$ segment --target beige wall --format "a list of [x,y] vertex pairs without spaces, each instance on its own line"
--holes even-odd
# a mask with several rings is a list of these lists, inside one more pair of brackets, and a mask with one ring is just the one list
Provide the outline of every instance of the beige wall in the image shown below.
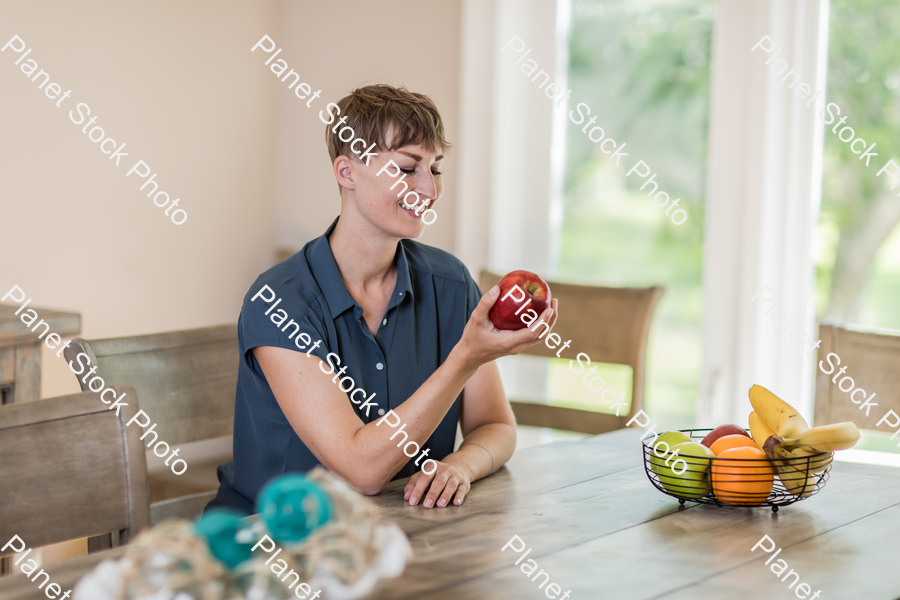
[[[298,247],[322,233],[340,209],[317,111],[361,84],[387,82],[431,95],[441,108],[450,141],[457,142],[459,89],[460,2],[331,2],[206,0],[135,3],[95,0],[79,3],[58,2],[4,3],[0,9],[0,47],[17,33],[33,51],[16,67],[12,48],[0,54],[0,115],[0,297],[15,284],[24,289],[34,306],[81,312],[83,338],[117,337],[235,322],[244,294],[255,277],[271,264],[276,246]],[[284,49],[280,55],[322,94],[314,111],[278,81],[252,46],[266,33]],[[446,190],[437,222],[427,228],[421,241],[451,250],[456,232],[456,156],[445,160]],[[180,199],[189,219],[178,227],[138,189],[144,181],[124,175],[140,158],[150,165],[162,189]],[[127,146],[118,169],[68,116],[80,101],[87,103],[108,136]],[[43,397],[79,391],[76,380],[63,360],[44,347]],[[19,68],[31,58],[71,95],[59,108]],[[83,542],[44,549],[46,563],[85,549]],[[186,454],[198,459],[211,448],[194,446]],[[149,469],[160,466],[151,454]]]
[[[83,319],[82,336],[89,338],[123,336],[236,321],[243,295],[256,275],[270,264],[274,245],[275,86],[248,53],[257,33],[277,27],[279,3],[208,0],[185,3],[174,0],[142,4],[96,1],[77,3],[60,2],[4,3],[0,9],[0,47],[17,33],[34,50],[16,67],[11,48],[0,54],[0,255],[0,297],[16,283],[33,299],[32,305],[81,312]],[[136,177],[124,175],[139,158],[154,169],[162,189],[178,197],[190,216],[182,226],[176,226],[140,190]],[[127,143],[118,169],[67,116],[78,102],[86,102],[110,138]],[[44,347],[43,397],[79,391],[76,381],[63,360]],[[58,108],[19,68],[31,57],[72,95]],[[84,541],[58,545],[43,551],[45,564],[85,551]]]
[[[0,47],[17,33],[33,51],[16,67],[12,48],[0,54],[0,115],[0,296],[17,284],[33,299],[32,306],[80,312],[83,338],[127,336],[236,321],[244,293],[254,278],[271,264],[276,246],[298,247],[322,233],[340,209],[317,111],[363,84],[387,82],[431,95],[441,109],[450,142],[459,145],[461,0],[422,3],[411,0],[362,1],[206,0],[131,3],[93,0],[77,3],[43,1],[0,4]],[[428,226],[420,241],[453,251],[457,231],[459,148],[445,160],[445,192],[435,224]],[[267,33],[284,49],[280,55],[322,94],[312,110],[292,94],[249,48]],[[124,175],[139,158],[150,165],[161,188],[179,199],[190,217],[178,227],[138,189],[144,181]],[[68,116],[80,101],[87,103],[108,136],[127,146],[118,169]],[[43,397],[79,391],[76,381],[63,360],[44,348]],[[59,108],[19,68],[31,58],[71,95]],[[69,556],[72,544],[44,550],[46,563]]]
[[[11,48],[0,54],[0,138],[1,292],[18,283],[34,300],[33,305],[81,312],[85,338],[120,336],[210,325],[236,320],[243,294],[271,258],[275,217],[273,170],[275,150],[274,84],[248,51],[259,32],[276,28],[277,3],[209,0],[186,3],[173,0],[139,4],[108,1],[4,3],[0,12],[0,46],[17,33],[34,50],[16,67]],[[140,190],[136,175],[124,175],[141,158],[155,170],[162,189],[178,196],[190,217],[177,227]],[[98,122],[129,154],[117,169],[69,118],[69,110],[84,101]],[[58,109],[19,69],[31,57],[72,95]],[[44,396],[79,390],[64,362],[45,349]]]
[[[283,83],[279,83],[278,97],[276,202],[277,210],[276,239],[280,245],[297,249],[311,239],[322,234],[340,210],[340,202],[324,140],[325,126],[317,114],[330,102],[336,102],[356,87],[374,83],[389,83],[431,96],[437,103],[445,123],[447,135],[452,144],[458,142],[460,27],[460,0],[425,2],[413,0],[388,0],[376,2],[339,0],[327,2],[285,2],[280,27],[269,34],[283,50],[277,58],[284,58],[290,67],[303,73],[303,80],[323,93],[309,108]],[[454,150],[444,162],[445,193],[437,208],[438,220],[426,228],[419,241],[453,251],[457,203],[457,154]],[[253,57],[258,71],[266,73],[265,56]],[[268,76],[277,82],[276,76],[269,71]]]
[[[0,54],[2,139],[0,150],[0,220],[3,224],[0,254],[5,258],[0,284],[3,294],[15,283],[25,290],[35,305],[81,312],[84,338],[124,336],[235,321],[243,295],[256,275],[269,266],[275,246],[299,247],[324,231],[340,207],[317,113],[287,89],[249,48],[266,33],[285,49],[279,54],[322,94],[315,105],[320,109],[362,83],[387,82],[430,94],[439,103],[451,142],[457,142],[460,2],[422,3],[406,0],[374,2],[159,2],[139,5],[96,0],[77,4],[59,2],[5,3],[0,12],[0,46],[17,33],[33,51],[18,66],[11,48]],[[184,225],[176,226],[138,189],[143,181],[124,175],[139,158],[151,166],[162,189],[179,198],[189,217]],[[455,233],[456,155],[451,153],[445,164],[446,190],[437,222],[427,227],[421,241],[452,250]],[[118,169],[68,116],[80,101],[88,104],[109,136],[128,145]],[[43,396],[77,391],[74,379],[62,360],[45,351]],[[59,108],[19,68],[31,57],[72,95]]]

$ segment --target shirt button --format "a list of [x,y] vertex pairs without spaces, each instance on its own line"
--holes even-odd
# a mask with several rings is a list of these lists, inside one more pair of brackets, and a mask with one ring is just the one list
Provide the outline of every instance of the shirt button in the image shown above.
[[385,413],[384,409],[379,409],[378,411],[378,415],[384,415]]
[[387,320],[386,317],[383,321],[382,325],[386,325],[387,324]]
[[383,364],[379,362],[379,363],[376,364],[376,369],[378,370],[382,370],[383,368]]

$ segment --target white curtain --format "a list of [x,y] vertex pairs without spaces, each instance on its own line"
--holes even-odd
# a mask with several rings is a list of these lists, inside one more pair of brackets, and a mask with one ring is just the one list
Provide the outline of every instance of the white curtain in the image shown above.
[[[527,57],[537,62],[539,68],[551,74],[550,82],[565,84],[565,60],[558,54],[558,3],[545,0],[497,0],[496,43],[494,56],[495,86],[493,134],[495,142],[493,159],[494,171],[491,208],[490,265],[500,273],[515,269],[531,270],[550,278],[555,264],[551,254],[555,251],[561,202],[561,180],[554,168],[563,157],[563,141],[558,128],[554,137],[554,116],[565,110],[565,105],[559,108],[515,63],[524,53],[502,48],[517,35],[530,51]],[[561,0],[560,4],[567,6],[568,0]]]
[[[463,0],[461,74],[460,185],[456,241],[457,253],[475,275],[483,267],[502,274],[515,269],[527,269],[552,279],[562,212],[562,180],[566,103],[556,104],[514,64],[522,54],[502,47],[517,35],[532,51],[527,55],[552,76],[549,81],[565,85],[566,69],[565,43],[568,0]],[[541,400],[545,383],[544,359],[519,357],[499,362],[509,397],[518,399]]]
[[[824,105],[828,0],[719,0],[713,40],[704,259],[704,361],[696,423],[707,426],[730,422],[745,424],[750,409],[747,390],[755,383],[765,386],[811,417],[814,355],[801,345],[807,334],[815,344],[813,234],[818,216],[821,180],[822,127],[815,117]],[[799,82],[786,71],[778,75],[772,70],[780,59],[799,75]],[[803,100],[797,94],[801,81],[812,90]],[[766,34],[773,42],[750,51]],[[824,93],[810,102],[817,89]]]

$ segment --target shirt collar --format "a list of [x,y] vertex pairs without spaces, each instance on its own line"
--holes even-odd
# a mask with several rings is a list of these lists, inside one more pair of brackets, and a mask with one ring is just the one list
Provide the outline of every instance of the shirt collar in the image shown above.
[[405,246],[401,241],[398,245],[397,256],[396,254],[397,278],[393,296],[388,306],[388,310],[398,305],[407,297],[413,298],[413,289],[411,281],[410,268]]
[[[340,217],[338,216],[332,223],[325,233],[313,242],[309,252],[309,261],[313,275],[324,296],[333,319],[352,307],[358,307],[357,303],[347,289],[341,277],[328,242],[328,237],[334,229]],[[412,286],[408,258],[402,241],[398,246],[396,258],[397,270],[397,281],[388,309],[398,305],[408,296],[412,296]],[[363,310],[359,307],[360,315]]]

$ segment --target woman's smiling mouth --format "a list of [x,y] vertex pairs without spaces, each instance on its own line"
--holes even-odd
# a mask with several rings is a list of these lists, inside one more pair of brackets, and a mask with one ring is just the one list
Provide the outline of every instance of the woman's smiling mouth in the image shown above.
[[414,218],[421,219],[422,214],[428,207],[431,201],[426,199],[423,204],[419,203],[412,205],[407,204],[401,200],[400,206],[409,214]]

